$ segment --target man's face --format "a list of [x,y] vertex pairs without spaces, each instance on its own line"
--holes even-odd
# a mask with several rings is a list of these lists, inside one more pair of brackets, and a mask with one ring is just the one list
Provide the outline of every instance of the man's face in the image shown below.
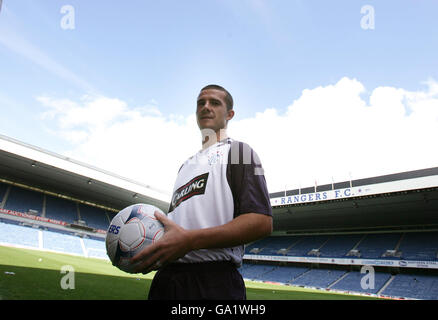
[[234,110],[227,110],[225,99],[226,93],[220,90],[212,89],[207,89],[202,91],[198,97],[196,113],[198,126],[201,130],[204,129],[211,129],[217,132],[221,129],[226,128],[227,122],[229,120],[234,116]]

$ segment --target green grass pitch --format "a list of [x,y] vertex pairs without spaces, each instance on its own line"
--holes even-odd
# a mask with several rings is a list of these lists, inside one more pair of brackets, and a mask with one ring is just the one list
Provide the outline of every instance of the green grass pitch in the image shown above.
[[[146,300],[153,273],[145,275],[133,275],[125,273],[112,266],[110,262],[103,260],[56,253],[0,246],[0,299],[7,300],[44,300],[48,299],[61,300]],[[294,287],[246,281],[248,300],[324,300],[377,299],[376,298],[333,293]],[[72,274],[67,272],[61,273],[61,267],[67,265],[74,268],[74,281],[70,281]],[[74,289],[63,289],[61,283],[69,285],[74,284]]]

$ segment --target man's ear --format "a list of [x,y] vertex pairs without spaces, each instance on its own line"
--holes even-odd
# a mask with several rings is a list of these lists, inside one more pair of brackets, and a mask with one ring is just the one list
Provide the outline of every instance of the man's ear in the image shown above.
[[235,113],[233,109],[227,111],[227,115],[226,119],[227,121],[231,120],[234,116]]

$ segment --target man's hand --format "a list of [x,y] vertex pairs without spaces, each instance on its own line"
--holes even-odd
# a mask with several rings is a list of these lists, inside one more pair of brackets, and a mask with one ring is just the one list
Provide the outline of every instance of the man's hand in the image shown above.
[[135,270],[135,272],[149,273],[150,271],[158,269],[162,266],[182,257],[191,250],[189,232],[178,225],[164,215],[156,211],[155,216],[164,226],[164,235],[157,241],[153,244],[145,248],[131,259],[132,264],[139,262],[138,266]]
[[164,226],[164,236],[152,245],[144,249],[131,259],[132,263],[140,262],[135,271],[145,273],[158,269],[163,265],[170,263],[182,257],[192,250],[220,248],[228,248],[248,243],[268,236],[272,231],[272,216],[255,213],[246,213],[240,215],[224,225],[208,228],[193,230],[186,230],[175,223],[159,212],[155,212],[156,217]]

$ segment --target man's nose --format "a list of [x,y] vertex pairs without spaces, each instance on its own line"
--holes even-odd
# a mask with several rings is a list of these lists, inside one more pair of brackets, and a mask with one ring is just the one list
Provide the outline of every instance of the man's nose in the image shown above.
[[208,102],[207,102],[203,105],[202,106],[200,111],[203,112],[212,110],[211,109],[211,104]]

